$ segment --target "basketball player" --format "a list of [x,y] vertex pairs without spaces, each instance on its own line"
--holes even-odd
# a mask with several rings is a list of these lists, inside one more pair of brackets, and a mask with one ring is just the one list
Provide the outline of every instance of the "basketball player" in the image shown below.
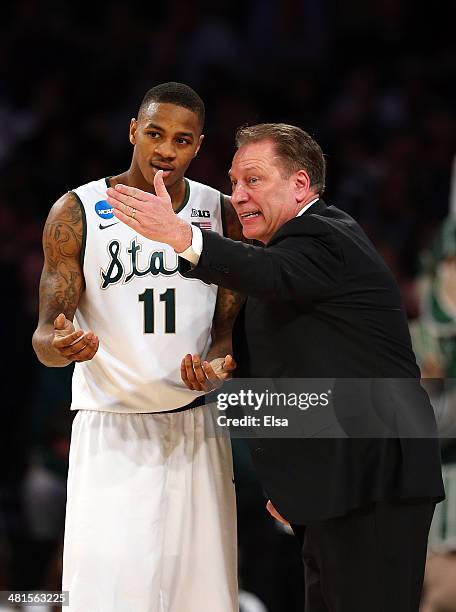
[[72,410],[78,410],[73,423],[70,457],[63,568],[63,589],[69,591],[70,612],[237,612],[237,591],[235,502],[229,439],[214,435],[215,420],[209,407],[201,405],[201,393],[189,390],[182,384],[178,365],[182,353],[205,354],[226,376],[236,365],[229,354],[231,322],[238,307],[236,295],[200,281],[186,280],[179,274],[177,254],[167,245],[142,238],[115,218],[106,200],[106,188],[121,183],[153,192],[154,176],[161,169],[176,213],[184,219],[221,234],[224,221],[229,235],[239,240],[241,233],[228,200],[214,189],[183,177],[203,141],[204,104],[192,89],[180,83],[164,83],[146,92],[136,119],[131,120],[129,137],[134,149],[130,168],[120,175],[91,182],[64,195],[53,205],[45,225],[43,240],[45,262],[40,285],[40,317],[32,342],[39,359],[47,366],[58,367],[74,362]]

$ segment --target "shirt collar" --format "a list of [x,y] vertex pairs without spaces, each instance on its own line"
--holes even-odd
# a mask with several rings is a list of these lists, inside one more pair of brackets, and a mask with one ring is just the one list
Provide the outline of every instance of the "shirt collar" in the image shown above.
[[320,199],[321,198],[317,197],[303,207],[298,213],[296,216],[297,217],[301,216],[304,212]]

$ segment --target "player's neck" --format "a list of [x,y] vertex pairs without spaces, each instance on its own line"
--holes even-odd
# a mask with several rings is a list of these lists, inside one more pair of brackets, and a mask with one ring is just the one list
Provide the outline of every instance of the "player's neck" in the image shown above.
[[[119,183],[140,189],[147,192],[155,193],[154,188],[149,183],[145,181],[141,173],[136,173],[130,168],[129,170],[119,175],[110,178],[110,183],[112,187]],[[177,210],[182,206],[186,193],[186,187],[185,180],[182,179],[170,187],[166,187],[171,198],[173,209]]]

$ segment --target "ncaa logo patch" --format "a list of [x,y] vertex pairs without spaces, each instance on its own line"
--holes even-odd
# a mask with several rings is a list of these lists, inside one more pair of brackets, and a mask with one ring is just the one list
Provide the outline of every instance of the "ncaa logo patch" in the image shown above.
[[101,200],[95,204],[95,211],[100,218],[105,219],[112,219],[114,216],[112,207],[110,206],[106,200]]

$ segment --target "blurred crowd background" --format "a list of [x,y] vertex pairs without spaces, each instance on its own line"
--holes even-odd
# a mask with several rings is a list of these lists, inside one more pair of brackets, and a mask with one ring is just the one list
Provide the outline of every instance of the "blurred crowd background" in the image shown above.
[[[159,82],[174,80],[192,85],[203,98],[207,107],[206,141],[187,175],[229,193],[227,174],[234,148],[234,130],[242,124],[279,120],[301,126],[319,140],[329,163],[326,200],[356,216],[391,268],[401,287],[418,359],[426,377],[447,377],[447,383],[430,389],[438,400],[439,424],[445,432],[443,448],[445,465],[456,459],[451,376],[456,376],[456,227],[450,207],[452,166],[456,150],[456,46],[455,41],[456,1],[435,0],[431,5],[410,0],[242,0],[170,0],[162,3],[120,2],[68,3],[32,0],[20,0],[4,5],[0,27],[0,269],[4,281],[0,309],[2,364],[2,409],[0,413],[0,589],[59,588],[66,477],[71,419],[69,411],[71,368],[47,369],[39,364],[30,346],[37,320],[39,279],[42,265],[41,232],[50,206],[65,192],[81,184],[128,169],[131,153],[127,130],[145,91]],[[244,611],[297,612],[303,609],[299,553],[293,539],[270,519],[242,442],[235,443],[239,514],[240,572]],[[456,504],[445,506],[446,522],[435,537],[439,543],[430,558],[423,611],[439,612],[456,610],[456,558],[448,525],[456,523]]]

